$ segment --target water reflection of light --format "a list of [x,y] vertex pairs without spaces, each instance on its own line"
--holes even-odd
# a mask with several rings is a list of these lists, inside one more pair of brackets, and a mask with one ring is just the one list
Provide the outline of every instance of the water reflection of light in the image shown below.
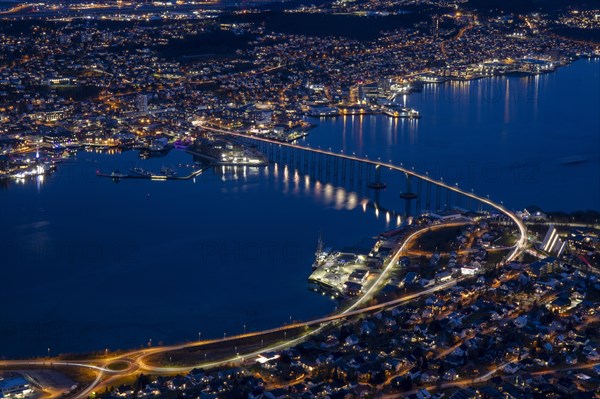
[[[395,221],[398,226],[402,223],[401,217],[396,215],[395,211],[388,211],[380,208],[377,203],[373,203],[367,198],[362,197],[357,193],[353,191],[349,191],[347,187],[339,187],[334,184],[320,182],[310,175],[301,173],[301,172],[286,165],[283,165],[283,174],[282,179],[277,181],[285,182],[282,192],[287,193],[292,190],[295,195],[301,194],[311,196],[326,205],[332,205],[333,209],[351,211],[360,205],[364,214],[367,212],[367,207],[372,204],[374,216],[378,219],[381,212],[385,213],[385,228],[389,228],[391,223]],[[273,172],[273,176],[276,176],[279,165],[274,164]],[[294,183],[293,190],[290,183],[292,179]],[[293,176],[289,176],[291,171],[293,171]],[[252,167],[248,173],[252,174]]]
[[510,80],[506,78],[506,82],[505,99],[504,122],[507,123],[510,121]]
[[533,95],[533,99],[532,97],[533,105],[533,116],[534,120],[537,120],[538,108],[538,94],[540,78],[540,75],[536,75],[534,76]]
[[43,185],[44,180],[44,176],[45,175],[41,174],[37,176],[36,177],[37,190],[40,191],[42,185]]
[[314,192],[316,197],[320,197],[322,190],[322,183],[320,181],[316,181],[315,183],[315,187]]
[[356,193],[352,192],[348,194],[348,196],[346,204],[346,209],[349,210],[354,210],[357,205],[358,201],[358,197]]
[[333,192],[334,190],[332,185],[328,183],[325,185],[324,192],[324,196],[327,202],[331,201],[333,197]]
[[359,121],[358,128],[359,128],[358,133],[359,141],[362,145],[363,129],[363,117],[362,113],[359,117]]
[[274,177],[277,178],[279,173],[278,172],[279,167],[277,163],[274,163],[273,172]]
[[346,198],[346,193],[344,189],[340,187],[339,187],[336,192],[335,199],[335,208],[338,209],[342,209],[344,206]]
[[298,170],[295,170],[294,175],[294,192],[296,195],[299,191],[300,177]]
[[304,184],[305,188],[304,190],[305,194],[310,194],[311,188],[310,179],[309,175],[305,175],[304,178]]

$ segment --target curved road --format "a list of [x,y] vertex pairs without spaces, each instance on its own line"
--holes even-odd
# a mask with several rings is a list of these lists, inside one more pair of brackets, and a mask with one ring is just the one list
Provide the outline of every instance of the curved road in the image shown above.
[[[144,359],[150,355],[214,343],[221,343],[316,325],[320,325],[317,329],[305,333],[297,337],[261,350],[210,363],[197,364],[196,367],[213,367],[250,357],[256,356],[263,352],[287,348],[306,339],[309,335],[317,333],[334,321],[401,304],[456,284],[456,280],[437,285],[428,289],[387,302],[363,308],[358,308],[369,300],[384,282],[409,242],[425,232],[437,227],[450,227],[452,223],[432,226],[414,232],[404,239],[403,243],[396,251],[380,274],[363,295],[339,313],[306,322],[290,324],[277,328],[218,339],[201,341],[178,345],[150,348],[128,352],[109,359],[93,359],[74,362],[51,362],[52,365],[82,367],[98,371],[97,378],[86,388],[74,397],[78,399],[85,398],[102,382],[102,378],[107,374],[115,378],[120,375],[130,375],[141,369],[153,372],[174,373],[188,371],[194,367],[157,367],[145,363]],[[527,228],[521,219],[502,205],[491,200],[463,190],[456,186],[449,185],[444,182],[394,164],[318,149],[252,136],[242,133],[202,126],[206,130],[292,148],[387,168],[415,177],[486,204],[510,218],[518,226],[520,237],[512,251],[506,256],[506,262],[512,261],[524,250],[527,242]],[[0,366],[47,366],[51,361],[0,361]],[[117,361],[127,361],[130,367],[124,370],[112,370],[107,365]]]

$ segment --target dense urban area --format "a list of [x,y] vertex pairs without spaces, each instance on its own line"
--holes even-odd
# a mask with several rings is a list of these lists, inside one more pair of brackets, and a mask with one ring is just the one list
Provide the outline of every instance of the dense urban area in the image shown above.
[[[496,76],[525,76],[549,73],[578,59],[600,57],[600,8],[595,3],[554,1],[541,8],[535,3],[433,0],[335,1],[311,2],[222,4],[217,2],[0,3],[0,184],[7,189],[54,172],[66,159],[82,151],[108,152],[139,151],[140,158],[160,157],[173,150],[188,151],[200,160],[185,171],[164,168],[158,173],[135,167],[126,172],[97,171],[100,176],[112,178],[185,179],[195,177],[210,165],[267,165],[268,156],[242,138],[246,135],[288,145],[311,133],[310,118],[374,113],[407,120],[427,117],[398,100],[422,87]],[[49,354],[44,358],[0,360],[0,397],[13,398],[268,398],[448,398],[453,399],[600,398],[600,212],[551,213],[532,206],[514,213],[490,202],[487,211],[460,208],[432,209],[373,239],[371,247],[353,252],[326,247],[320,240],[311,273],[307,273],[309,288],[338,302],[336,312],[317,320],[294,320],[271,330],[249,332],[244,324],[239,334],[168,346],[149,343],[143,348],[80,354]]]

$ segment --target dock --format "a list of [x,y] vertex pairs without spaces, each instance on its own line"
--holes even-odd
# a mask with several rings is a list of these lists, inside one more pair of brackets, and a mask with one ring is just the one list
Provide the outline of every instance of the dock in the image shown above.
[[97,171],[96,175],[100,177],[105,177],[115,179],[142,179],[159,181],[174,180],[189,180],[201,174],[206,170],[214,166],[215,165],[211,164],[204,167],[194,171],[186,176],[177,176],[157,175],[151,174],[147,175],[131,174],[123,174],[105,173]]

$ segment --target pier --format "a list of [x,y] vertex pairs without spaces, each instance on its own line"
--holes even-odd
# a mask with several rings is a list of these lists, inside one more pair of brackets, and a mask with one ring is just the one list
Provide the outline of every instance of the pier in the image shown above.
[[126,174],[104,173],[100,171],[97,171],[96,175],[100,177],[104,177],[111,178],[116,180],[125,179],[142,179],[159,181],[174,180],[189,180],[201,174],[206,170],[214,166],[215,165],[211,164],[204,167],[194,171],[188,175],[184,176],[176,176],[158,175],[150,174],[146,175]]

